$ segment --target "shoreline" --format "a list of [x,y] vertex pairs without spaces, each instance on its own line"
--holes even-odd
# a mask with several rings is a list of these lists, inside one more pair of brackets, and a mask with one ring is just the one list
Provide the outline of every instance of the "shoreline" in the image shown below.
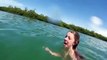
[[68,24],[60,20],[61,21],[56,23],[50,22],[48,20],[48,16],[44,16],[46,15],[36,13],[35,10],[28,10],[26,7],[23,11],[21,8],[9,6],[7,7],[2,7],[4,6],[0,7],[0,11],[3,11],[15,14],[27,17],[33,19],[35,19],[49,23],[62,27],[72,30],[77,31],[84,34],[94,37],[100,39],[104,41],[107,41],[107,37],[104,36],[93,31],[91,31],[87,29],[77,26],[76,26],[72,24]]

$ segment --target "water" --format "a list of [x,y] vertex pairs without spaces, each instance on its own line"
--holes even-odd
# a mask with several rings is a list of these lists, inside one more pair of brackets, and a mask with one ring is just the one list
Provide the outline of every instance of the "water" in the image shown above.
[[[44,50],[43,46],[48,47],[54,51],[56,52],[60,52],[60,50],[62,50],[63,43],[63,39],[65,35],[69,30],[64,28],[60,27],[47,23],[42,22],[37,20],[35,22],[35,20],[24,17],[18,15],[12,14],[5,12],[0,11],[0,60],[61,60],[61,58],[55,57],[51,55]],[[107,60],[107,43],[104,41],[91,37],[87,35],[85,35],[81,33],[80,34],[80,43],[78,47],[78,51],[87,59],[85,60]]]

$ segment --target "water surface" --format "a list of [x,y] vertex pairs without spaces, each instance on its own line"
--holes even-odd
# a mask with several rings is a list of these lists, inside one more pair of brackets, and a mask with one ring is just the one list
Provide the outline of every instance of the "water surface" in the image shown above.
[[[60,50],[62,50],[63,43],[63,39],[65,35],[69,30],[65,28],[60,27],[47,23],[36,20],[31,19],[24,17],[18,15],[12,14],[5,12],[0,11],[0,60],[61,60],[61,58],[55,57],[47,53],[42,47],[45,46],[49,47],[51,49],[56,52],[60,52]],[[78,51],[87,59],[85,60],[107,60],[107,44],[106,42],[99,39],[94,38],[87,35],[85,35],[81,33],[79,33],[80,35],[80,43],[78,47]]]

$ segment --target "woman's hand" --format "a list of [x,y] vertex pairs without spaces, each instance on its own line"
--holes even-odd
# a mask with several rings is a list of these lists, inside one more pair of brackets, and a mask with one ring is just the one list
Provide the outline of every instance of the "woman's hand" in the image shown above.
[[54,56],[61,57],[61,55],[59,53],[53,52],[47,47],[43,47],[45,50],[46,51],[50,53],[50,54]]
[[42,46],[44,47],[42,48],[46,50],[44,51],[49,51],[51,50],[47,47]]
[[45,47],[45,51],[51,52],[51,50],[47,47]]

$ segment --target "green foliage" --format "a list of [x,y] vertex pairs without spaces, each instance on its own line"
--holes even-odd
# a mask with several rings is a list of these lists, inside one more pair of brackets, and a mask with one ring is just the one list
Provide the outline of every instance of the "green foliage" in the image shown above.
[[58,25],[62,27],[63,27],[76,31],[89,35],[103,40],[106,41],[107,41],[107,37],[105,37],[100,34],[93,32],[95,31],[90,31],[81,27],[73,25],[74,24],[70,24],[64,23],[62,20]]
[[47,16],[45,16],[41,14],[38,14],[34,11],[36,10],[29,10],[26,8],[23,10],[17,7],[7,6],[9,7],[0,7],[0,10],[3,11],[4,11],[16,14],[20,15],[34,19],[39,19],[37,20],[45,21],[46,23],[47,19]]
[[[46,16],[43,15],[43,14],[38,14],[35,12],[35,10],[29,10],[26,8],[23,11],[22,9],[16,7],[9,6],[9,7],[0,7],[0,9],[1,11],[6,11],[6,12],[14,13],[14,14],[22,15],[22,16],[28,17],[33,19],[37,19],[42,21],[48,22],[48,20],[47,19],[49,18]],[[84,28],[78,26],[76,26],[72,24],[68,24],[62,21],[60,21],[58,24],[55,24],[56,25],[70,29],[71,30],[77,31],[103,40],[102,40],[107,41],[107,37],[102,36],[102,35],[94,32],[94,31],[89,31],[90,30],[84,29]],[[51,22],[49,22],[50,24]],[[54,24],[54,23],[53,24]]]

